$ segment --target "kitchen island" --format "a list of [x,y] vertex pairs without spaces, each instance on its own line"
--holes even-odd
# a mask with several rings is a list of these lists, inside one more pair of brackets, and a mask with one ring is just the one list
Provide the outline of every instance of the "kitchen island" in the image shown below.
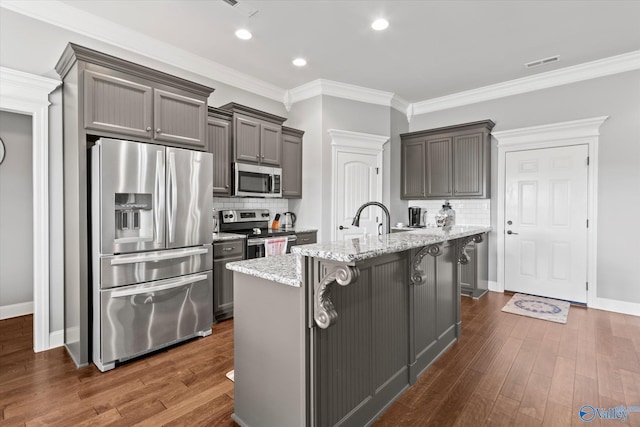
[[296,246],[290,255],[250,260],[226,264],[234,273],[235,405],[233,419],[242,426],[360,426],[370,424],[427,369],[429,365],[457,340],[461,333],[458,263],[466,263],[465,246],[472,241],[480,242],[490,227],[454,227],[449,233],[438,229],[426,229],[323,244]]

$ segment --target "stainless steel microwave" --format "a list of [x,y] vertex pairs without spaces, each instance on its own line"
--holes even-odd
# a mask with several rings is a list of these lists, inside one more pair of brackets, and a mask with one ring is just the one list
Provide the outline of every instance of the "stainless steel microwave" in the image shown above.
[[275,198],[282,197],[282,190],[281,186],[282,178],[282,168],[270,167],[241,163],[237,162],[233,164],[234,184],[233,183],[234,196],[250,197]]

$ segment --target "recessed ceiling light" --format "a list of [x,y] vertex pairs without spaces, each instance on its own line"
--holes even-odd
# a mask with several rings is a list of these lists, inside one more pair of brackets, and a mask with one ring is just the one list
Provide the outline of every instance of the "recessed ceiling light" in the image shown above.
[[252,33],[245,29],[240,29],[235,32],[236,37],[243,40],[248,40],[252,38]]
[[297,58],[292,61],[293,65],[300,67],[304,66],[308,63],[307,62],[304,58]]
[[386,29],[389,25],[389,22],[385,19],[381,18],[376,20],[371,24],[371,26],[374,30],[379,31]]

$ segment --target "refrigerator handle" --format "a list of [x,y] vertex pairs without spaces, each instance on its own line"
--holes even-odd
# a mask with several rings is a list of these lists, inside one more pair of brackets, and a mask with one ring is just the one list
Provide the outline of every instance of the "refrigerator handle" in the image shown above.
[[162,243],[164,238],[164,233],[161,227],[163,219],[163,213],[161,208],[164,203],[165,197],[164,161],[164,151],[156,151],[156,165],[155,188],[154,213],[154,219],[156,238],[156,243]]
[[112,292],[110,297],[115,298],[124,297],[151,293],[175,288],[187,285],[193,283],[208,279],[206,275],[197,275],[179,279],[168,283],[164,283],[148,287],[136,287],[132,290],[131,287],[126,287]]
[[168,167],[169,171],[169,195],[168,199],[170,204],[168,211],[169,243],[173,243],[175,239],[175,214],[177,202],[176,174],[175,157],[175,152],[169,152]]

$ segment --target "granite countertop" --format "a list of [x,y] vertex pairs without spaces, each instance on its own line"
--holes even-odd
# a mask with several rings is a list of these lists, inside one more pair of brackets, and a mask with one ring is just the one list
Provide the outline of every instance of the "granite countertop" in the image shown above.
[[290,250],[295,254],[341,262],[354,262],[376,257],[386,254],[398,252],[482,233],[490,231],[492,227],[486,226],[454,226],[450,232],[445,232],[440,228],[433,228],[413,229],[409,231],[378,236],[371,236],[326,243],[295,246]]
[[300,259],[297,255],[290,254],[269,257],[265,257],[227,263],[226,268],[230,270],[273,281],[279,283],[295,287],[300,287],[302,282],[301,275],[302,277]]
[[312,232],[316,232],[319,231],[315,228],[296,227],[292,230],[296,233],[303,233]]
[[300,287],[302,282],[301,256],[307,256],[342,262],[350,262],[363,260],[386,254],[393,253],[487,232],[492,228],[488,226],[454,226],[450,232],[446,233],[441,228],[412,229],[403,233],[396,233],[380,236],[365,237],[322,244],[313,244],[293,247],[290,254],[232,262],[226,264],[227,269],[260,278],[295,287]]
[[232,240],[242,238],[246,238],[246,236],[242,234],[229,233],[223,232],[216,232],[218,233],[213,233],[213,242],[216,242],[228,240]]

